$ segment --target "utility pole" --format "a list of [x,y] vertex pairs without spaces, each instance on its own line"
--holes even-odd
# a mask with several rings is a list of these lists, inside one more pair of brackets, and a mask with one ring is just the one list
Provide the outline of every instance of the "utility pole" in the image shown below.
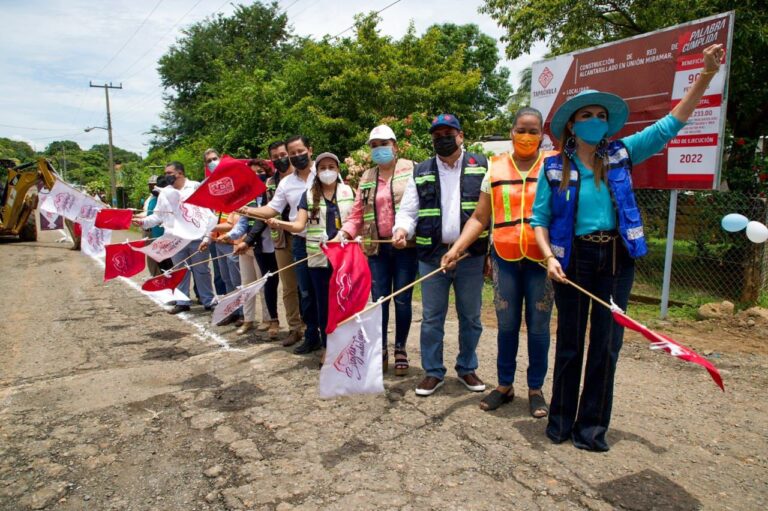
[[106,100],[107,122],[107,126],[109,146],[109,166],[111,189],[111,201],[113,207],[117,207],[117,194],[116,179],[113,155],[113,148],[112,127],[109,100],[109,89],[122,89],[122,84],[115,86],[110,82],[109,84],[105,83],[102,85],[96,85],[89,81],[89,87],[104,88]]

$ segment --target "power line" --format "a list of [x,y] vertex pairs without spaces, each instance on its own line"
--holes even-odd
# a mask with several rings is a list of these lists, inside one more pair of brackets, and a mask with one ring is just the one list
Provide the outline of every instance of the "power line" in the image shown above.
[[283,9],[281,13],[284,14],[292,7],[300,1],[302,0],[295,0],[289,5]]
[[133,39],[143,27],[152,15],[162,3],[165,0],[158,0],[158,1],[153,8],[133,33],[101,69],[95,73],[97,75],[106,69],[115,59],[126,47]]
[[4,124],[0,124],[0,127],[12,128],[17,129],[21,129],[37,131],[60,131],[61,128],[39,128],[20,126]]
[[[120,74],[124,76],[130,70],[139,62],[145,58],[153,49],[171,33],[173,32],[183,19],[191,13],[203,0],[198,0],[188,11],[179,18],[177,20],[171,28],[161,37],[143,54],[138,58]],[[127,81],[128,79],[132,78],[145,69],[141,68],[138,72],[122,79]]]
[[[386,6],[378,11],[375,12],[374,15],[377,15],[381,13],[391,7],[400,2],[402,0],[395,0],[395,1]],[[355,28],[356,24],[353,24],[337,34],[330,39],[335,39],[337,38],[348,31],[354,28]]]

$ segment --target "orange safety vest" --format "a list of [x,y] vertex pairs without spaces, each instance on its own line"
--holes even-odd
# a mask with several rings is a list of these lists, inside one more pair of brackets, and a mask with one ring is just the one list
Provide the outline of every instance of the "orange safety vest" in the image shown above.
[[516,261],[526,258],[535,261],[541,261],[545,258],[535,240],[534,231],[530,224],[539,173],[545,158],[558,153],[552,151],[540,151],[538,158],[525,176],[519,171],[511,155],[507,153],[495,156],[491,160],[489,167],[491,190],[493,245],[498,255],[507,261]]

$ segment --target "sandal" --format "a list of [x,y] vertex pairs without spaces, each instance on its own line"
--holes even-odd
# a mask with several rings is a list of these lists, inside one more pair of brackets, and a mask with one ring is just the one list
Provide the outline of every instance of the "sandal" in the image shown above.
[[529,408],[531,416],[535,418],[539,419],[543,418],[547,416],[549,412],[549,408],[545,399],[541,391],[536,391],[536,392],[529,394]]
[[406,351],[399,349],[395,349],[394,356],[395,354],[395,376],[407,376],[409,369],[409,362]]
[[384,350],[383,352],[383,356],[382,363],[383,373],[386,373],[388,370],[388,350]]
[[510,387],[507,393],[502,392],[497,389],[495,389],[481,400],[480,408],[485,411],[490,411],[495,410],[504,404],[511,402],[514,398],[514,391],[513,387]]

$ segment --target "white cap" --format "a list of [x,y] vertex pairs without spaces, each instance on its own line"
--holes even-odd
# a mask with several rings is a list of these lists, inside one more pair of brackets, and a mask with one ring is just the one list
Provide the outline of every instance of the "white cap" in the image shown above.
[[372,130],[368,138],[368,143],[372,140],[397,140],[394,132],[389,126],[385,125],[379,125]]

